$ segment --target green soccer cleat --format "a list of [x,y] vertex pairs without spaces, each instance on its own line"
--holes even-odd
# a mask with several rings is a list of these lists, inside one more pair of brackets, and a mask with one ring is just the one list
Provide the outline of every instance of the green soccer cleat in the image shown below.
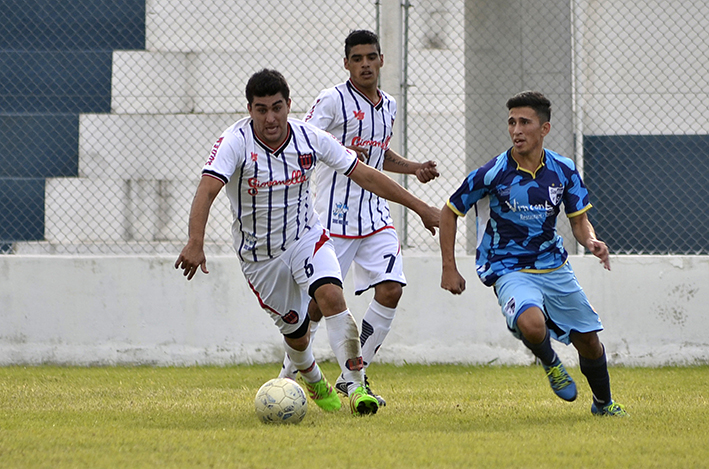
[[324,410],[330,412],[339,410],[341,407],[341,402],[339,397],[327,380],[323,374],[322,379],[315,383],[309,383],[304,381],[305,386],[310,396],[317,405]]
[[[341,373],[336,382],[335,387],[338,393],[342,394],[344,396],[348,396],[348,384]],[[365,386],[367,393],[376,399],[378,403],[379,407],[386,406],[386,402],[384,398],[377,394],[373,392],[369,384],[368,376],[365,373]]]
[[350,400],[350,407],[353,415],[363,415],[374,414],[378,411],[379,405],[377,399],[368,393],[364,386],[360,386],[353,391],[349,396]]
[[591,411],[593,415],[601,416],[625,417],[629,416],[628,412],[625,410],[624,406],[613,401],[610,402],[610,403],[604,406],[598,407],[594,401],[591,407]]
[[577,396],[577,389],[574,381],[568,373],[562,363],[559,360],[556,365],[552,366],[543,365],[553,391],[559,397],[570,402],[575,400]]

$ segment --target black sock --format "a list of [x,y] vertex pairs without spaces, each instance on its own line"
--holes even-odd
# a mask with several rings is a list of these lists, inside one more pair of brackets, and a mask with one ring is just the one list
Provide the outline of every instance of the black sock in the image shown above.
[[607,361],[604,348],[603,355],[597,359],[593,360],[585,358],[579,355],[580,370],[586,377],[593,394],[594,403],[598,406],[605,406],[611,402],[610,380],[607,365]]
[[522,340],[525,346],[546,366],[554,366],[558,360],[557,356],[551,345],[549,330],[547,328],[545,339],[539,344],[533,344],[523,337]]

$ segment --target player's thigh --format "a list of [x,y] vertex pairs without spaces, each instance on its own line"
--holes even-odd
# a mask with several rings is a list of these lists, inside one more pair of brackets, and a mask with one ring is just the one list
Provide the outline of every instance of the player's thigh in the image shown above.
[[302,325],[306,318],[309,299],[301,287],[294,279],[291,273],[290,265],[286,262],[287,258],[281,257],[260,262],[242,262],[242,270],[250,287],[257,298],[262,308],[269,314],[281,333],[285,335],[293,333]]
[[495,284],[495,290],[502,313],[506,321],[508,329],[516,337],[521,339],[522,336],[517,327],[517,320],[520,314],[531,307],[537,307],[544,311],[544,299],[543,294],[533,273],[514,272],[501,276]]
[[341,274],[343,278],[347,275],[363,238],[347,238],[332,236],[331,238],[338,260],[340,266]]
[[362,239],[354,259],[353,276],[355,291],[358,295],[375,285],[385,281],[390,281],[405,285],[406,279],[403,269],[403,258],[399,241],[395,229],[386,229]]
[[573,331],[581,333],[596,332],[603,329],[600,318],[590,303],[585,293],[578,282],[569,265],[564,268],[544,275],[548,279],[546,283],[548,285],[545,300],[546,311],[549,319],[562,333],[558,339],[566,344],[570,343],[569,334]]
[[325,230],[316,231],[312,229],[294,246],[290,261],[292,276],[305,292],[312,296],[315,287],[325,281],[331,280],[340,286],[342,285],[342,276],[339,262],[332,241]]

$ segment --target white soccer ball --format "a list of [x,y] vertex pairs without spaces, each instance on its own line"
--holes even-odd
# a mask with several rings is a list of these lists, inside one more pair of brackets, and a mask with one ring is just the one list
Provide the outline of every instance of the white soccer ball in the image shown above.
[[292,379],[284,378],[276,378],[268,381],[261,386],[256,395],[255,402],[255,408],[258,418],[265,423],[291,423],[296,424],[302,421],[306,414],[307,410],[307,401],[305,393],[301,386]]

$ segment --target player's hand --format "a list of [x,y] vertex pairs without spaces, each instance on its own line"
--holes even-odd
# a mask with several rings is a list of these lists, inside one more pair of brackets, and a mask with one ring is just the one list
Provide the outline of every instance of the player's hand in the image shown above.
[[595,257],[599,258],[605,269],[611,271],[610,265],[609,252],[607,245],[603,242],[599,240],[595,239],[591,239],[588,244],[588,248]]
[[175,269],[183,269],[183,275],[187,277],[187,280],[191,280],[196,273],[198,268],[201,268],[203,273],[208,274],[206,263],[206,258],[202,246],[188,242],[188,243],[183,249],[175,264]]
[[352,150],[356,153],[359,160],[364,162],[368,162],[367,161],[369,157],[368,151],[366,148],[358,146],[348,146],[347,148]]
[[436,232],[436,227],[439,227],[440,223],[440,209],[427,205],[425,210],[419,213],[422,221],[427,230],[431,231],[431,234],[435,236]]
[[444,269],[442,273],[441,288],[450,292],[457,295],[462,293],[466,287],[466,281],[459,272],[455,269]]
[[415,174],[420,183],[424,183],[424,184],[434,179],[440,175],[436,167],[437,165],[435,161],[428,161],[421,164],[420,168],[416,170]]

